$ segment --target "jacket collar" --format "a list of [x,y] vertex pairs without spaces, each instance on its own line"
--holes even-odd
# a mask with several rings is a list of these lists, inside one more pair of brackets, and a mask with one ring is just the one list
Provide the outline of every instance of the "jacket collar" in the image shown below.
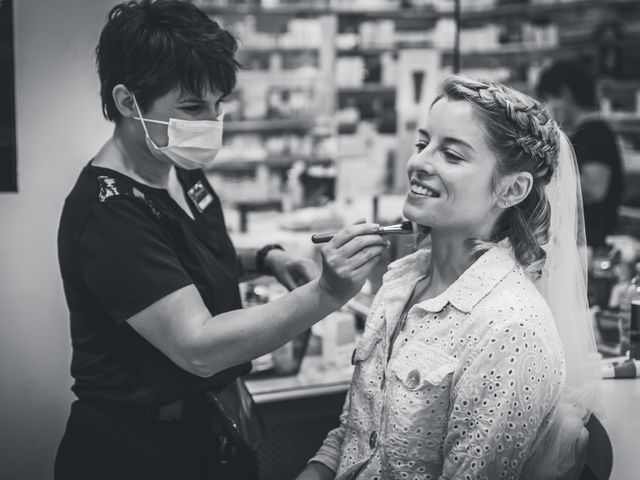
[[[439,312],[449,303],[461,312],[468,313],[487,295],[491,292],[502,279],[515,267],[516,261],[509,245],[501,242],[484,253],[451,285],[441,294],[417,304],[417,307],[429,312]],[[407,301],[412,289],[408,287],[414,285],[419,278],[429,274],[431,262],[431,254],[429,249],[423,249],[404,257],[390,264],[382,280],[385,287],[385,302],[403,300],[401,308]]]

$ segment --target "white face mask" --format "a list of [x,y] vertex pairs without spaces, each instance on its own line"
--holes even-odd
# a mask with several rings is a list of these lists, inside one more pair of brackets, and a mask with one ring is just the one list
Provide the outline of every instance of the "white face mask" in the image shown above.
[[[164,156],[170,159],[175,165],[188,170],[201,169],[210,167],[222,145],[223,121],[224,113],[220,114],[215,121],[206,120],[194,121],[170,118],[168,122],[143,118],[135,98],[132,94],[135,106],[139,116],[134,118],[141,121],[145,132],[145,138],[147,146],[154,157]],[[166,147],[158,147],[149,135],[145,122],[168,125],[168,142]]]

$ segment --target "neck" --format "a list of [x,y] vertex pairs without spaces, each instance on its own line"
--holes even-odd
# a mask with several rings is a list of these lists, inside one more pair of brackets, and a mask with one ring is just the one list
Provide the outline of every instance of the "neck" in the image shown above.
[[140,182],[153,187],[167,188],[169,182],[169,178],[173,168],[170,163],[165,163],[155,158],[149,151],[146,143],[134,138],[124,125],[120,124],[115,127],[113,136],[110,141],[116,151],[116,155],[110,156],[111,161],[115,163],[111,167],[135,179]]
[[431,236],[432,245],[431,254],[431,265],[430,288],[437,291],[443,291],[456,281],[464,271],[472,265],[475,261],[466,249],[465,242],[468,237],[467,235],[453,235],[436,231],[432,231]]

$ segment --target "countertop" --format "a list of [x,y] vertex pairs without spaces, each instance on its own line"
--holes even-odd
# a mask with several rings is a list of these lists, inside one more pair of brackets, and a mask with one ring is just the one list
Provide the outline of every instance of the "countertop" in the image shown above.
[[604,408],[604,412],[600,419],[610,437],[613,449],[613,467],[610,480],[632,480],[640,477],[640,417],[640,378],[638,379],[607,379],[602,381],[602,397]]
[[265,403],[340,392],[348,389],[353,371],[352,365],[341,369],[331,368],[324,368],[321,356],[306,356],[302,361],[300,372],[296,375],[277,377],[258,378],[254,379],[250,378],[245,381],[256,403]]

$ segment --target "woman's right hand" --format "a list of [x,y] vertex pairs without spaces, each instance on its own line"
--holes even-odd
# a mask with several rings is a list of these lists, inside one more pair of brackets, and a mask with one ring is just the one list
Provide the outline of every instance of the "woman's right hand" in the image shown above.
[[319,286],[332,297],[343,303],[350,299],[360,291],[370,273],[384,251],[389,245],[389,240],[378,234],[379,224],[361,223],[346,228],[337,233],[330,241],[321,248],[322,258],[322,273],[319,280]]

